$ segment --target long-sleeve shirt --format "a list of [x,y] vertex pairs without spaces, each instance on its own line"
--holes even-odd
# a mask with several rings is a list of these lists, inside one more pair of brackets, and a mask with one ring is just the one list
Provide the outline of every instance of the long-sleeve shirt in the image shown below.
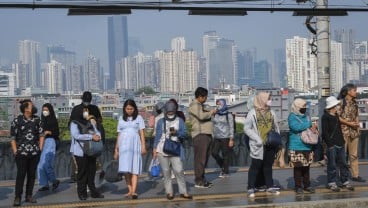
[[338,116],[336,116],[329,114],[331,113],[325,112],[322,117],[322,138],[325,142],[328,147],[331,147],[335,145],[338,146],[343,147],[345,143],[343,135],[341,128],[341,125]]
[[[76,123],[72,122],[70,125],[71,138],[72,138],[71,142],[71,146],[70,151],[73,155],[83,157],[84,155],[82,148],[84,145],[84,141],[87,141],[92,140],[93,134],[81,134]],[[92,124],[94,131],[94,133],[100,136],[101,136],[100,132],[97,130],[96,126]]]

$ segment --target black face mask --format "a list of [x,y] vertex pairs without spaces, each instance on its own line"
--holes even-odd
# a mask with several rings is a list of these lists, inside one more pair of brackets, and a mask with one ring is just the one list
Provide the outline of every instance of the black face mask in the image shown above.
[[33,116],[35,114],[37,114],[38,110],[34,105],[32,108],[32,112]]
[[307,109],[306,108],[302,108],[298,111],[302,114],[305,114]]

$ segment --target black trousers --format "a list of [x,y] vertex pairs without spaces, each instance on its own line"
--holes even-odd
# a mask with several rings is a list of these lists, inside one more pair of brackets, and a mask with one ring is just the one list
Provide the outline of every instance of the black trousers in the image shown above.
[[75,157],[77,164],[78,173],[77,174],[77,191],[79,196],[87,196],[87,184],[91,192],[91,195],[97,195],[98,193],[94,183],[96,171],[96,157],[90,157],[86,155],[82,157],[76,156]]
[[[276,150],[271,148],[264,147],[264,151],[263,160],[257,159],[252,158],[251,163],[251,165],[248,174],[248,189],[252,189],[256,188],[256,182],[260,180],[263,180],[258,177],[263,177],[265,181],[265,185],[269,188],[273,186],[272,170],[272,166],[275,158]],[[258,174],[262,171],[263,171],[263,175]]]
[[193,138],[194,159],[194,165],[195,183],[199,185],[203,185],[206,181],[204,174],[205,174],[205,168],[206,168],[210,153],[212,139],[211,135],[205,134],[199,134]]
[[310,166],[303,166],[301,167],[294,167],[294,176],[295,188],[302,188],[302,182],[305,189],[306,188],[310,187]]
[[222,169],[223,173],[227,174],[229,173],[230,157],[231,148],[229,146],[229,138],[225,139],[216,139],[216,137],[212,143],[212,156],[216,161],[220,168]]
[[27,177],[26,190],[26,197],[31,196],[33,195],[33,191],[36,175],[37,166],[39,162],[40,156],[41,155],[30,156],[16,155],[15,160],[17,167],[16,183],[15,188],[15,197],[19,197],[21,198],[23,191],[24,182],[26,175]]

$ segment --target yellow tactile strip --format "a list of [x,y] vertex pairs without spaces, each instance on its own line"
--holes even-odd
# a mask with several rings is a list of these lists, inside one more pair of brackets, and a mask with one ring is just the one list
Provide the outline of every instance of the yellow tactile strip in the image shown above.
[[[123,200],[101,201],[92,201],[86,202],[70,203],[56,204],[54,205],[50,204],[46,205],[26,206],[21,207],[42,208],[58,208],[91,207],[106,207],[110,206],[129,205],[145,204],[150,203],[168,202],[168,200],[164,197],[160,198],[149,198],[134,200]],[[246,197],[246,192],[241,193],[220,194],[206,195],[197,195],[193,196],[193,200],[219,200],[227,198],[233,198]],[[336,194],[336,192],[333,192],[325,188],[317,188],[315,194]],[[285,195],[295,195],[295,192],[290,190],[281,190],[280,196]],[[278,196],[271,196],[264,193],[257,193],[256,198],[275,197],[280,197]],[[360,187],[355,187],[355,191],[367,191],[368,187],[362,186],[358,186]],[[187,201],[189,200],[177,198],[172,201]],[[342,190],[338,193],[348,192],[352,192],[347,190]]]

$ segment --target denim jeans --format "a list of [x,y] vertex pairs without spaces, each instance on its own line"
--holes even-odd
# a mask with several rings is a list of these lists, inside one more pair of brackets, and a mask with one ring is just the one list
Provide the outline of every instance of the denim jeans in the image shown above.
[[327,167],[327,172],[328,184],[332,184],[338,182],[338,179],[340,179],[341,183],[344,183],[348,181],[349,174],[349,170],[346,161],[346,155],[344,147],[334,146],[328,148],[327,153],[328,162]]
[[54,161],[56,148],[56,144],[54,139],[52,138],[46,138],[44,144],[37,170],[38,174],[39,185],[42,186],[48,186],[49,182],[53,183],[56,179],[54,168]]

